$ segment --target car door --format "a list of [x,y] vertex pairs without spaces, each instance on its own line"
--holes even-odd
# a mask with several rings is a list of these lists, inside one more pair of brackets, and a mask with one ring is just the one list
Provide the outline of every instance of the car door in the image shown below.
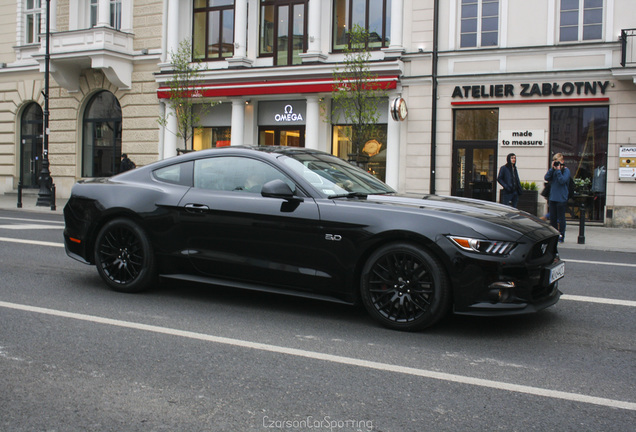
[[295,183],[282,172],[263,160],[242,156],[219,156],[196,160],[194,170],[194,187],[189,190],[179,204],[180,220],[187,238],[187,254],[196,271],[207,276],[288,288],[313,291],[320,285],[325,283],[312,264],[321,253],[317,246],[320,232],[318,207],[312,198],[299,196],[295,201],[262,196],[260,191],[264,183],[277,179],[282,180],[295,190]]

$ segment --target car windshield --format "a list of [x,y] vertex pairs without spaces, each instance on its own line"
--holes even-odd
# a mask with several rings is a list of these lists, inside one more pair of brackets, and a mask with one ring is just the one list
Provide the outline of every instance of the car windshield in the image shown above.
[[396,193],[393,189],[373,176],[339,158],[327,154],[305,153],[291,154],[289,158],[284,159],[286,164],[305,178],[315,189],[328,198],[362,196],[377,194],[385,194]]

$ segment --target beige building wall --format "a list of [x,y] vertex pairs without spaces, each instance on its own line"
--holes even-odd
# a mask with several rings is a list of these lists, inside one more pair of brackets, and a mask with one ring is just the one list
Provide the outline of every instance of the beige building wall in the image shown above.
[[[112,91],[122,107],[122,151],[127,152],[138,165],[143,165],[159,159],[159,105],[156,93],[157,87],[154,75],[158,71],[161,58],[163,22],[163,0],[137,0],[132,2],[134,42],[132,84],[130,89],[119,89],[107,80],[103,72],[97,69],[83,69],[80,75],[80,91],[70,92],[51,79],[50,84],[49,153],[50,169],[58,197],[68,197],[71,187],[81,176],[81,162],[82,122],[84,110],[92,95],[101,90]],[[11,64],[17,61],[15,52],[17,15],[15,2],[1,2],[0,11],[0,63],[6,63],[7,67],[0,70],[0,194],[16,190],[19,177],[19,127],[21,110],[30,102],[35,101],[44,109],[44,98],[41,93],[44,89],[44,77],[36,61],[14,68]],[[56,31],[61,32],[69,30],[70,0],[58,0]],[[141,54],[142,49],[148,50],[149,54]]]

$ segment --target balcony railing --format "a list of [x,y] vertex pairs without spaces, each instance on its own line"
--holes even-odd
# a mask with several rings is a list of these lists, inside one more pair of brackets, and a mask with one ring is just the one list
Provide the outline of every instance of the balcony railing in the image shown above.
[[620,63],[622,67],[631,66],[636,66],[636,29],[632,28],[633,29],[625,29],[621,30],[621,35],[620,39],[621,43],[621,63]]

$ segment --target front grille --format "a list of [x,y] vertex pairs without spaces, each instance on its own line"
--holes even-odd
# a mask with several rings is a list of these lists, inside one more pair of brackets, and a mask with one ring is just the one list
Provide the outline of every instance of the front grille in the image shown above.
[[533,261],[538,260],[547,262],[551,262],[557,254],[557,250],[558,236],[554,236],[537,243],[533,246],[529,255],[529,261]]

